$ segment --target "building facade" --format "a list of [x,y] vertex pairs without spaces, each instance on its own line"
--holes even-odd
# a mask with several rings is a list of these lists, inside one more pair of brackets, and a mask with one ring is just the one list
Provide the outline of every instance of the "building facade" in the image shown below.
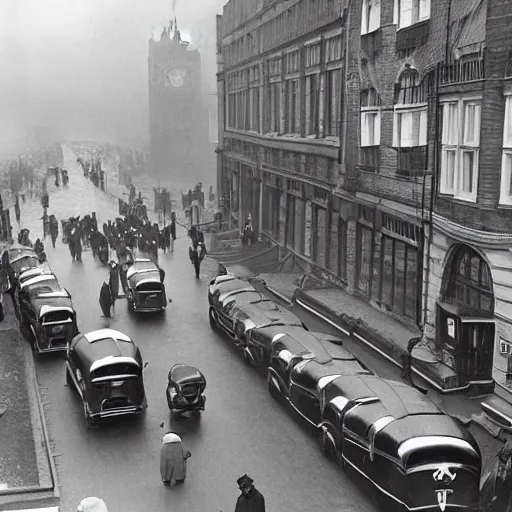
[[150,154],[152,174],[164,183],[169,182],[182,186],[195,184],[209,171],[213,178],[214,172],[204,163],[209,154],[208,141],[208,116],[203,106],[201,84],[201,57],[198,50],[189,51],[188,42],[182,41],[178,30],[171,31],[165,28],[159,41],[150,40],[148,65],[149,77],[149,102]]
[[230,0],[218,20],[219,108],[218,188],[232,226],[238,226],[250,212],[257,230],[307,263],[312,272],[365,300],[399,322],[423,330],[422,362],[440,387],[452,390],[476,385],[481,389],[512,390],[512,255],[510,250],[512,239],[512,80],[510,24],[512,5],[496,0],[293,0],[255,1]]

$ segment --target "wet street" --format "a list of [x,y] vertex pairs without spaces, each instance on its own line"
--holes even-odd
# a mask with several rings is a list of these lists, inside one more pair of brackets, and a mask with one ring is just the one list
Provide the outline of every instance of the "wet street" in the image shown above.
[[[36,364],[61,486],[61,510],[75,510],[81,498],[92,495],[102,497],[111,511],[136,512],[144,511],[205,512],[233,511],[239,493],[235,479],[247,472],[265,497],[268,512],[329,512],[334,510],[373,511],[375,507],[340,469],[323,458],[311,433],[306,430],[269,395],[261,375],[244,365],[242,357],[226,340],[211,330],[207,318],[207,285],[216,267],[208,258],[203,266],[200,280],[196,280],[188,256],[188,237],[180,227],[174,253],[160,256],[158,261],[166,273],[167,296],[173,301],[162,316],[136,316],[128,312],[126,300],[117,300],[113,319],[102,318],[98,300],[101,283],[108,278],[107,270],[92,258],[90,250],[83,253],[83,263],[73,262],[59,232],[57,247],[52,249],[49,237],[44,243],[48,259],[61,284],[71,292],[78,317],[79,328],[83,333],[108,326],[128,334],[140,347],[144,360],[150,363],[144,376],[149,406],[145,418],[104,423],[97,429],[87,430],[82,407],[77,395],[65,385],[64,358],[59,356],[39,357]],[[169,488],[162,486],[159,471],[159,448],[164,431],[159,424],[169,419],[165,393],[167,374],[171,366],[179,361],[195,365],[205,374],[207,403],[201,421],[176,423],[172,428],[180,434],[193,455],[188,464],[187,482],[182,486]],[[68,169],[70,178],[69,189],[57,189],[51,184],[49,214],[55,214],[60,222],[62,218],[96,212],[100,224],[117,216],[117,201],[104,194],[84,178],[72,153],[65,150],[64,168]],[[42,209],[37,202],[22,205],[22,227],[30,228],[32,241],[42,233]]]

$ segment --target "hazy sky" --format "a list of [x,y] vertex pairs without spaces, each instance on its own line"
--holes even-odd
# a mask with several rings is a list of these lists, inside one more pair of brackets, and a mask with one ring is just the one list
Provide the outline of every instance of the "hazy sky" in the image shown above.
[[[132,138],[147,137],[147,66],[148,40],[154,28],[167,24],[172,15],[172,0],[0,0],[0,149],[9,140],[36,128],[44,128],[66,138],[88,138],[123,141]],[[198,23],[210,18],[214,27],[215,14],[221,10],[225,0],[176,0],[178,23],[182,32],[196,35]],[[212,55],[204,55],[204,59],[215,59]],[[204,78],[215,82],[215,76]]]

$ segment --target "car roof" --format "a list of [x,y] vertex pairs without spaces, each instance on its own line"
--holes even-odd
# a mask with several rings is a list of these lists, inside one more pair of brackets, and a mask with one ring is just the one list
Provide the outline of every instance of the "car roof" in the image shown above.
[[280,350],[287,350],[292,354],[298,356],[304,353],[311,353],[315,355],[315,360],[321,363],[329,363],[332,359],[328,353],[315,339],[316,343],[303,343],[301,338],[300,342],[296,337],[286,333],[281,333],[274,337],[272,344],[276,347],[280,346]]
[[203,374],[196,368],[192,366],[183,364],[175,364],[170,370],[168,376],[168,380],[179,384],[192,383],[205,380]]
[[248,314],[249,318],[257,325],[266,325],[270,323],[288,323],[302,326],[302,323],[295,314],[286,309],[281,307],[273,301],[269,299],[263,299],[252,302],[241,304],[240,308],[243,312]]
[[227,304],[233,301],[239,304],[243,302],[246,303],[254,302],[262,299],[263,297],[260,293],[253,289],[240,289],[236,290],[230,290],[232,291],[222,293],[219,297],[219,302]]
[[111,356],[126,357],[130,357],[140,362],[141,358],[140,353],[138,348],[129,337],[117,331],[110,329],[103,329],[94,331],[76,336],[71,343],[71,347],[83,362],[85,368],[89,369],[93,362]]
[[252,290],[256,290],[251,284],[246,281],[239,278],[231,279],[220,283],[216,283],[217,289],[219,294],[224,294],[233,291],[241,289]]
[[301,330],[287,333],[283,333],[279,340],[282,343],[293,343],[292,346],[296,343],[300,344],[310,352],[315,353],[315,360],[320,363],[326,363],[331,362],[332,358],[328,351],[323,346],[313,335],[304,329]]
[[42,308],[49,307],[57,309],[64,308],[69,308],[73,309],[73,305],[70,296],[53,296],[49,298],[46,296],[52,294],[43,294],[42,296],[38,296],[30,300],[35,311],[39,314],[42,312]]
[[361,374],[370,375],[370,372],[361,366],[359,362],[354,358],[351,360],[339,361],[335,360],[322,364],[315,360],[307,361],[303,363],[299,363],[293,370],[293,379],[303,386],[320,394],[318,388],[333,380],[340,375],[356,375]]

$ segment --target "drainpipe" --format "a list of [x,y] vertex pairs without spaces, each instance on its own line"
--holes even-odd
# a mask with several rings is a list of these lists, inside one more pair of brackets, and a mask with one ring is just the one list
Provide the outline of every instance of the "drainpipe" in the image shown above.
[[347,118],[348,117],[347,94],[348,69],[349,61],[349,39],[351,15],[351,0],[348,0],[345,9],[342,4],[342,8],[341,16],[342,20],[346,8],[347,13],[345,25],[345,58],[343,74],[343,83],[341,88],[341,101],[343,105],[343,113],[340,120],[341,127],[340,134],[340,159],[339,163],[341,164],[343,174],[346,175],[346,161],[347,163],[346,152]]
[[449,59],[449,52],[450,44],[449,40],[450,30],[451,10],[452,6],[452,0],[449,0],[448,5],[447,15],[446,34],[445,58],[445,63],[447,63]]

